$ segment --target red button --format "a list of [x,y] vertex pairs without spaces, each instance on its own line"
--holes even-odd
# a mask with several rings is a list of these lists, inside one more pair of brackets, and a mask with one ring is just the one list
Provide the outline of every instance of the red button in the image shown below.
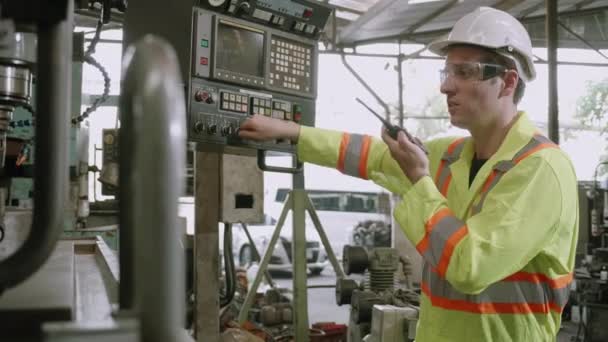
[[201,57],[200,60],[200,64],[203,65],[208,65],[208,58],[204,57]]
[[299,122],[301,119],[302,113],[296,112],[298,113],[294,113],[294,120],[295,122]]
[[305,18],[309,18],[313,15],[313,11],[310,9],[305,9],[303,13],[303,17]]

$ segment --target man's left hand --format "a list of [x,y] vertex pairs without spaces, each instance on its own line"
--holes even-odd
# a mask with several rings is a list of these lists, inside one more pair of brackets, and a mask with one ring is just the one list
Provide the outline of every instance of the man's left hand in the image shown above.
[[421,148],[408,139],[404,132],[400,131],[397,136],[397,140],[390,137],[387,130],[384,127],[382,133],[382,138],[387,145],[393,158],[399,165],[402,170],[411,183],[414,184],[421,178],[430,174],[429,167],[429,161],[426,155]]

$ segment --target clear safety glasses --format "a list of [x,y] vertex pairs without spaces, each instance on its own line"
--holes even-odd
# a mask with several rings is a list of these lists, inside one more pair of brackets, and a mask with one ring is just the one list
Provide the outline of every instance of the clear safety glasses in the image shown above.
[[468,62],[464,63],[447,63],[444,68],[440,70],[440,80],[442,85],[448,78],[456,80],[463,81],[471,80],[478,81],[484,81],[503,74],[504,72],[508,70],[505,66],[494,64],[475,62]]

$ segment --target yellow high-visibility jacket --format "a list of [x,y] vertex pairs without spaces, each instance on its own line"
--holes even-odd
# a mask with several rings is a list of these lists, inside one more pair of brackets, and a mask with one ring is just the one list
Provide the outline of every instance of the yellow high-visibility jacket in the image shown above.
[[469,174],[474,152],[472,138],[443,138],[428,142],[431,176],[424,177],[412,185],[392,158],[384,141],[366,136],[306,127],[301,128],[297,151],[300,160],[338,169],[344,173],[373,181],[404,198],[394,209],[394,216],[408,238],[420,252],[425,262],[423,270],[421,307],[416,342],[441,342],[506,341],[527,342],[555,341],[561,322],[561,313],[568,299],[578,235],[578,193],[575,172],[567,155],[547,139],[539,134],[525,113],[521,112],[499,149],[482,167],[469,188]]

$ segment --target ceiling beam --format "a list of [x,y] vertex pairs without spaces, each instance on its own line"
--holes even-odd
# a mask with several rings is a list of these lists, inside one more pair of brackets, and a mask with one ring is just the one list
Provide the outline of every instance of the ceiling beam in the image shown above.
[[515,6],[520,4],[526,0],[501,0],[494,4],[492,7],[500,10],[507,11]]
[[404,33],[406,36],[414,33],[417,29],[426,24],[447,11],[459,2],[459,0],[452,0],[447,3],[415,23],[407,28],[407,29]]

